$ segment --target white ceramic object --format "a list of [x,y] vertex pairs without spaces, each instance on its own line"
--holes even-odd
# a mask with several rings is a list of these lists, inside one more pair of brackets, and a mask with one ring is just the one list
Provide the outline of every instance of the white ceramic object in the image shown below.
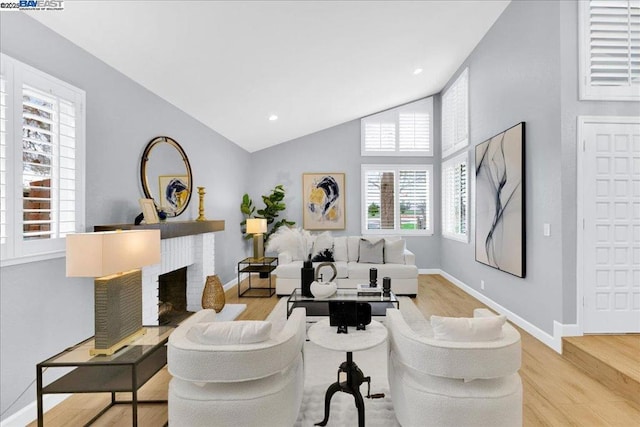
[[331,297],[337,290],[337,282],[325,282],[313,281],[310,286],[310,290],[314,297],[319,299]]

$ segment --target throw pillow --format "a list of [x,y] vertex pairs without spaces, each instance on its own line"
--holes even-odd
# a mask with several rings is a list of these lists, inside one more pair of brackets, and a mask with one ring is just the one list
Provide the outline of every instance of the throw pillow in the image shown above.
[[382,264],[384,261],[383,257],[384,243],[383,239],[378,240],[376,243],[372,243],[368,240],[364,238],[360,240],[359,251],[359,256],[358,263],[367,263]]
[[385,238],[384,249],[384,262],[394,264],[405,264],[404,254],[405,248],[405,241],[401,239],[399,240],[389,240]]
[[270,336],[272,326],[271,322],[265,321],[223,321],[219,322],[213,322],[199,323],[192,326],[188,332],[188,337],[197,343],[209,345],[223,345],[246,344],[258,343],[268,340]]
[[330,232],[326,231],[316,236],[313,246],[311,257],[312,262],[334,262],[334,257],[333,248],[334,246],[333,237]]
[[433,315],[431,318],[431,324],[435,339],[445,341],[479,342],[496,340],[502,337],[502,327],[507,319],[504,315],[478,318],[462,318],[442,317]]
[[333,255],[336,262],[348,262],[347,236],[340,236],[338,237],[334,237],[334,244],[333,251],[334,251]]

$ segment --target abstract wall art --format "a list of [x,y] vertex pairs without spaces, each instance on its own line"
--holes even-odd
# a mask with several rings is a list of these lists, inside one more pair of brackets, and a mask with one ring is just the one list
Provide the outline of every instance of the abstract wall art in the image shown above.
[[476,185],[476,214],[475,255],[477,261],[519,277],[525,277],[526,268],[525,239],[525,163],[524,155],[525,137],[525,123],[522,122],[476,146],[475,151]]
[[159,185],[160,207],[164,212],[171,213],[180,212],[183,207],[189,200],[189,178],[185,175],[161,175],[159,178]]
[[345,229],[345,173],[303,173],[303,228],[307,230],[336,230]]

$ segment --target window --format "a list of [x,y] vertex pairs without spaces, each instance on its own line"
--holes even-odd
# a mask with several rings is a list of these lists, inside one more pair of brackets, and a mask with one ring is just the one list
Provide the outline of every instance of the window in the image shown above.
[[592,0],[579,3],[580,87],[580,99],[591,100],[609,100],[636,101],[640,100],[640,2],[636,0]]
[[361,156],[433,156],[432,134],[433,98],[427,98],[412,103],[366,117],[361,119]]
[[465,242],[468,242],[468,152],[464,153],[446,161],[442,165],[442,233],[444,237]]
[[469,141],[468,108],[468,67],[460,75],[456,80],[442,95],[442,159],[467,146]]
[[84,92],[55,78],[2,54],[0,81],[0,119],[1,123],[0,142],[0,241],[2,265],[17,263],[60,256],[64,250],[64,237],[68,232],[84,231]]
[[404,234],[429,235],[433,234],[432,217],[432,165],[362,165],[362,234]]

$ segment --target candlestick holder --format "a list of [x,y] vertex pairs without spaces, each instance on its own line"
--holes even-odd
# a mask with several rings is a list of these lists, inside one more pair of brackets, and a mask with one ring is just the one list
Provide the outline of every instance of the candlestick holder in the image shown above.
[[390,296],[391,286],[391,281],[390,277],[384,277],[383,280],[383,295],[384,297],[388,297]]
[[204,203],[205,187],[197,187],[198,191],[199,201],[199,215],[196,219],[196,221],[206,221],[206,217],[204,215]]
[[370,268],[369,275],[370,283],[369,281],[369,286],[372,287],[377,287],[377,269],[375,268]]

